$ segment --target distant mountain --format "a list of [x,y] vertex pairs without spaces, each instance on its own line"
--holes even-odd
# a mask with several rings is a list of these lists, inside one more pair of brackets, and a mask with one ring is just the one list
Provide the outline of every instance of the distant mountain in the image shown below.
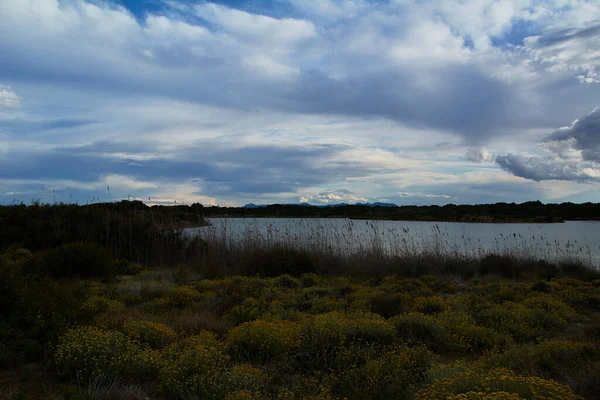
[[398,207],[396,204],[390,203],[374,202],[376,203],[358,203],[354,204],[342,203],[331,204],[317,205],[306,203],[301,203],[279,204],[268,204],[258,205],[253,203],[249,203],[241,207],[243,208],[248,209],[254,209],[267,207],[275,205],[286,206],[291,206],[314,207],[324,208],[331,207],[339,207],[355,205],[357,206],[378,207]]
[[398,207],[396,204],[392,203],[374,202],[376,203],[365,203],[363,204],[359,203],[359,205],[364,205],[372,207]]

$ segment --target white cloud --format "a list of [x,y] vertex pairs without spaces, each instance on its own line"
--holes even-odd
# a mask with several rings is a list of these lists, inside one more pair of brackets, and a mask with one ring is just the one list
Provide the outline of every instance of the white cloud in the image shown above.
[[313,195],[301,196],[299,200],[302,203],[322,204],[353,203],[364,203],[368,202],[368,198],[360,196],[351,191],[346,189],[332,190],[330,189],[323,192]]
[[9,86],[0,85],[0,109],[3,107],[14,109],[16,108],[20,108],[21,105],[20,98]]
[[583,83],[596,83],[598,79],[597,67],[600,63],[600,23],[596,23],[584,28],[551,33],[543,37],[537,36],[526,39],[524,47],[529,53],[531,59],[541,64],[550,72],[572,72]]
[[266,43],[278,43],[284,45],[292,45],[297,42],[315,37],[317,34],[314,26],[311,22],[307,21],[290,18],[277,19],[267,16],[254,14],[220,5],[209,3],[195,5],[196,14],[200,17],[243,39],[251,39]]

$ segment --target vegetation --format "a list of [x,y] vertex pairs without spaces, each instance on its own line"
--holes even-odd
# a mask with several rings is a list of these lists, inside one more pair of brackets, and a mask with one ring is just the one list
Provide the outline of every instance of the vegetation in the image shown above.
[[[0,264],[0,399],[500,399],[596,399],[600,391],[600,272],[580,260],[549,262],[523,256],[489,254],[480,258],[466,258],[446,253],[388,253],[379,251],[376,241],[350,255],[321,247],[273,245],[249,234],[241,244],[224,242],[215,237],[200,239],[168,230],[162,222],[147,225],[153,210],[130,214],[117,237],[128,245],[112,240],[114,225],[107,243],[105,230],[86,224],[90,221],[113,222],[113,211],[103,210],[97,220],[73,219],[53,232],[61,211],[75,218],[91,211],[35,205],[30,209],[12,206],[18,217],[2,209],[3,228],[14,235],[1,234]],[[129,243],[157,246],[160,251],[128,251]],[[51,236],[36,241],[26,235],[36,227]],[[151,226],[151,234],[143,233],[141,227]]]
[[443,206],[432,205],[428,206],[358,205],[312,206],[307,204],[297,205],[289,205],[277,204],[254,208],[220,207],[216,206],[204,207],[196,202],[191,208],[201,209],[204,217],[250,217],[254,218],[267,217],[305,217],[330,218],[335,217],[359,219],[378,219],[428,221],[481,222],[562,222],[566,220],[600,220],[600,204],[596,203],[576,204],[572,203],[552,204],[544,204],[538,201],[519,204],[511,203],[504,203],[473,205],[458,205],[450,204]]

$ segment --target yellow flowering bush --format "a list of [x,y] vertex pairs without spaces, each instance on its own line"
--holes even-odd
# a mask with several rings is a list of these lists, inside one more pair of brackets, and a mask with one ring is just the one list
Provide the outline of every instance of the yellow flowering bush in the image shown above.
[[370,343],[373,342],[384,344],[388,344],[393,342],[396,332],[395,327],[379,315],[368,313],[358,313],[351,315],[345,315],[338,312],[333,312],[325,314],[317,315],[313,318],[305,322],[302,331],[302,338],[303,346],[315,348],[328,348],[337,347],[354,342]]
[[172,343],[162,350],[162,356],[165,362],[172,363],[186,351],[200,345],[217,349],[222,352],[225,350],[224,344],[217,339],[214,333],[207,331],[202,331],[196,335],[190,336],[184,339]]
[[115,310],[124,309],[125,305],[121,302],[116,300],[112,300],[105,297],[99,296],[91,296],[82,304],[81,309],[83,312],[89,315],[97,315],[106,312],[110,310]]
[[531,309],[538,310],[542,310],[555,317],[559,322],[562,326],[577,316],[576,312],[569,306],[562,301],[548,294],[542,293],[536,293],[528,296],[522,303],[522,304]]
[[162,348],[174,341],[177,337],[177,333],[172,329],[161,323],[139,320],[141,321],[132,321],[125,323],[123,330],[126,335],[131,339],[142,343],[156,349]]
[[490,356],[485,362],[487,366],[504,367],[510,368],[518,372],[526,373],[530,373],[554,379],[562,379],[566,371],[575,371],[600,357],[600,349],[597,344],[591,343],[560,340],[553,339],[536,344],[517,346],[502,354]]
[[254,321],[245,323],[231,330],[227,338],[227,345],[231,353],[238,359],[251,359],[259,361],[273,360],[282,356],[293,354],[300,345],[300,325],[294,322],[282,320],[278,321],[272,321],[256,320]]
[[261,314],[261,307],[259,301],[251,297],[244,300],[239,304],[231,308],[226,316],[235,324],[239,324],[257,319]]
[[384,399],[393,398],[398,398],[402,395],[408,393],[409,389],[422,383],[425,378],[431,362],[431,353],[424,348],[420,347],[411,348],[402,346],[398,346],[393,348],[389,349],[379,358],[367,361],[364,370],[367,381],[365,383],[371,393],[370,398],[375,398],[374,396]]
[[249,364],[239,364],[233,366],[225,375],[227,390],[231,392],[244,391],[250,393],[257,393],[262,391],[265,387],[269,378],[268,374],[259,368],[256,367]]
[[418,297],[414,300],[413,307],[413,311],[422,313],[427,315],[436,314],[444,311],[448,309],[448,306],[442,297],[438,296],[428,296],[426,297]]
[[247,390],[239,390],[229,394],[226,398],[225,396],[225,400],[263,400],[264,396],[259,392],[251,392]]
[[96,378],[107,379],[123,378],[129,376],[136,369],[142,349],[120,332],[103,330],[93,327],[82,327],[69,330],[61,336],[54,355],[57,369],[61,375],[84,379]]
[[421,313],[409,313],[394,317],[389,321],[396,327],[399,337],[409,342],[420,343],[426,345],[433,350],[438,351],[445,351],[451,346],[447,332],[438,322],[434,317],[425,315]]
[[169,301],[169,306],[176,308],[184,308],[192,306],[196,302],[200,301],[202,298],[202,294],[197,290],[193,287],[189,286],[180,286],[174,288],[169,292],[167,297]]
[[410,348],[403,346],[389,347],[379,356],[372,354],[361,364],[351,364],[337,370],[332,370],[324,377],[323,382],[331,391],[332,395],[336,398],[369,399],[380,399],[405,398],[414,386],[419,385],[423,382],[430,363],[431,354],[425,349],[421,347]]
[[164,363],[163,354],[160,350],[149,348],[144,348],[139,354],[136,360],[135,366],[132,366],[130,373],[132,377],[142,381],[149,381],[156,380],[159,376]]
[[506,392],[492,392],[494,393],[476,392],[472,391],[472,392],[463,393],[458,395],[453,395],[446,397],[446,400],[520,400],[523,398],[517,394],[510,393]]
[[287,274],[285,274],[273,279],[274,286],[278,286],[292,289],[299,288],[301,285],[301,281]]
[[142,309],[148,313],[159,314],[165,312],[171,308],[171,303],[169,299],[164,297],[159,297],[154,299],[143,304]]
[[303,287],[308,288],[306,287],[311,287],[318,286],[322,281],[322,280],[317,274],[313,273],[306,273],[301,275],[300,280],[302,284]]
[[538,326],[537,321],[532,310],[521,304],[506,302],[501,305],[497,304],[492,305],[488,308],[483,309],[476,314],[476,319],[481,325],[492,328],[499,332],[509,334],[517,341],[521,342],[533,340],[543,332],[542,328]]
[[[507,394],[519,396],[512,398],[556,400],[580,400],[568,386],[560,384],[554,381],[532,376],[526,377],[516,375],[513,371],[503,368],[499,368],[486,372],[469,370],[457,374],[453,377],[437,381],[416,393],[415,400],[445,399],[449,398],[468,399],[488,398],[483,396],[497,392],[502,392],[501,398],[509,398]],[[460,397],[453,397],[461,394],[466,396]]]
[[424,344],[435,351],[442,352],[464,351],[481,352],[493,350],[503,350],[511,346],[514,340],[508,335],[499,333],[492,329],[477,325],[474,319],[469,315],[462,312],[453,311],[439,314],[435,316],[429,316],[418,313],[411,313],[398,316],[390,320],[397,328],[399,336],[406,341]]
[[364,313],[346,315],[336,312],[316,316],[304,322],[302,330],[302,345],[299,352],[299,361],[307,368],[322,368],[340,370],[361,364],[380,348],[395,341],[396,329],[383,318],[376,314]]
[[310,303],[311,307],[309,311],[310,313],[315,314],[330,313],[328,312],[338,311],[342,309],[344,305],[342,301],[341,303],[335,296],[320,296],[312,299]]
[[160,373],[160,388],[170,397],[185,399],[197,398],[206,399],[223,399],[224,388],[222,376],[225,370],[229,357],[224,355],[221,348],[212,345],[209,343],[192,345],[170,354],[171,360],[164,361]]

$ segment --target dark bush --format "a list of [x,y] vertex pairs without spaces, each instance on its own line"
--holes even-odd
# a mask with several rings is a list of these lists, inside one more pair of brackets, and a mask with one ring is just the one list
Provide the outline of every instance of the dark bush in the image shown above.
[[552,291],[552,287],[548,282],[544,281],[539,281],[537,282],[531,286],[531,290],[534,291],[545,293],[549,293]]
[[61,332],[70,325],[86,321],[86,316],[82,309],[82,305],[85,300],[88,289],[84,283],[68,282],[58,283],[42,277],[24,274],[19,263],[7,262],[0,256],[0,367],[12,366],[28,362],[37,361],[43,353],[56,339]]
[[119,271],[118,266],[114,263],[110,253],[107,249],[94,244],[80,243],[72,243],[43,252],[36,265],[37,272],[55,278],[73,277],[90,278],[102,278],[109,279],[124,271]]
[[303,274],[317,272],[317,266],[316,261],[312,255],[308,252],[286,247],[275,247],[268,249],[260,249],[255,251],[246,259],[243,272],[247,275],[258,275],[264,277],[273,277],[288,274],[295,277],[299,277]]
[[381,291],[376,291],[370,298],[370,308],[371,312],[378,314],[387,319],[407,311],[412,301],[411,297],[403,293],[388,293]]
[[515,260],[509,257],[500,255],[490,254],[481,259],[479,271],[481,275],[497,275],[506,278],[514,278],[518,277],[519,273]]

